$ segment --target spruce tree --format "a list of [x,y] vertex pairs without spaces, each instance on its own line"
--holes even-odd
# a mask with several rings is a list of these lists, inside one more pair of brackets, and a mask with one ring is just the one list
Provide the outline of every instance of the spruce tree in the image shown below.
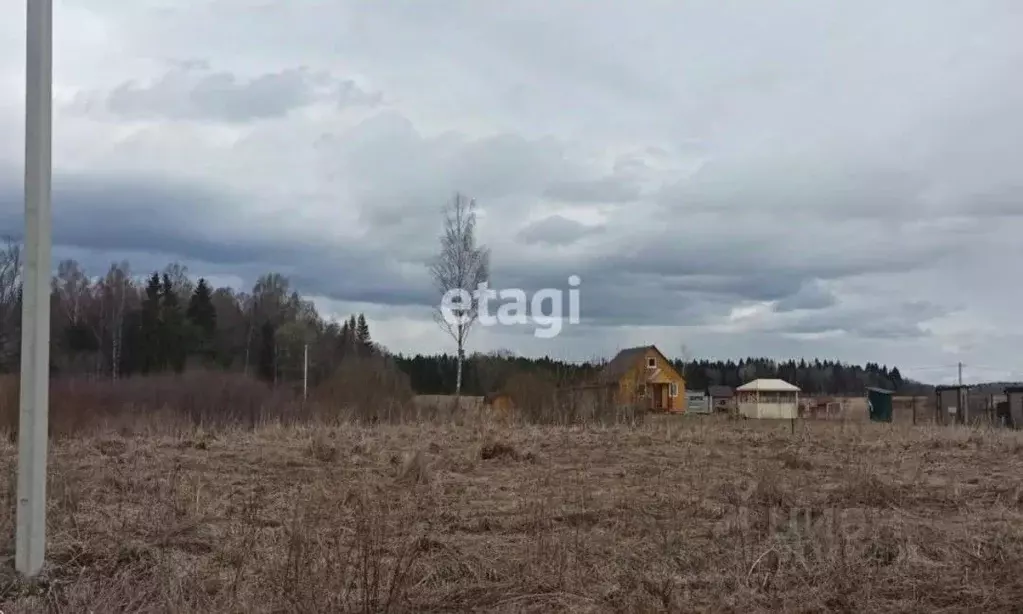
[[211,339],[216,331],[217,321],[217,315],[215,307],[212,301],[212,291],[204,278],[200,278],[190,299],[186,315],[190,321],[207,339]]
[[343,358],[348,354],[352,344],[350,339],[353,334],[349,327],[347,319],[342,325],[337,340],[338,352],[340,357]]
[[161,298],[162,286],[159,274],[154,272],[148,280],[142,305],[139,340],[140,346],[139,353],[142,373],[147,374],[161,371],[165,367],[166,362],[161,321]]
[[367,322],[363,314],[360,313],[358,317],[355,332],[355,339],[360,352],[367,355],[372,349],[372,342]]
[[212,301],[212,291],[204,278],[200,278],[190,298],[186,314],[188,320],[195,333],[195,345],[191,350],[211,361],[214,357],[213,343],[217,324],[217,316],[215,307]]
[[161,290],[161,307],[162,339],[167,365],[179,373],[183,371],[187,362],[189,333],[186,320],[179,304],[178,298],[169,275],[164,274]]

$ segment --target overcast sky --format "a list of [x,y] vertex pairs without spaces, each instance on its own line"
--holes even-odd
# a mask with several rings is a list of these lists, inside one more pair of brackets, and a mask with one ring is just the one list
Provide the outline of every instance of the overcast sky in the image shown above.
[[[482,328],[472,337],[471,350],[503,349],[570,359],[608,355],[623,346],[654,343],[671,356],[687,350],[699,357],[824,357],[895,364],[927,381],[950,381],[961,359],[966,381],[1023,376],[1023,284],[1018,284],[1023,246],[1023,5],[1017,1],[595,1],[567,0],[368,2],[288,0],[65,0],[55,2],[54,169],[55,258],[74,257],[97,273],[124,256],[140,270],[178,259],[196,273],[248,287],[259,273],[272,269],[286,274],[327,313],[367,312],[376,338],[395,352],[441,351],[452,345],[431,320],[432,292],[424,262],[436,250],[443,204],[456,189],[476,197],[481,208],[480,237],[493,251],[492,287],[567,287],[569,275],[581,276],[580,322],[554,339],[534,339],[529,328]],[[0,27],[0,232],[20,234],[24,111],[24,0],[7,5]]]

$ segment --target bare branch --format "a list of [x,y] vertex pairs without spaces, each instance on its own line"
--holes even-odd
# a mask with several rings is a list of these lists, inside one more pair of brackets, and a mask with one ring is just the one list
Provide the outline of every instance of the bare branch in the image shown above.
[[479,315],[479,296],[472,294],[489,279],[490,252],[486,247],[477,245],[475,233],[476,225],[476,201],[457,192],[444,211],[444,229],[440,239],[440,249],[437,256],[430,265],[430,272],[436,288],[442,299],[456,292],[460,292],[464,300],[449,310],[455,317],[454,321],[448,319],[443,303],[439,303],[435,308],[434,316],[439,326],[455,340],[458,350],[458,367],[459,377],[456,387],[456,394],[461,392],[461,370],[465,344]]

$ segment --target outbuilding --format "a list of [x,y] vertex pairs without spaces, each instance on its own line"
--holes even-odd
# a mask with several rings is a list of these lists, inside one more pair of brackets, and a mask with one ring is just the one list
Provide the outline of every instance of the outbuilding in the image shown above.
[[969,407],[969,385],[947,385],[935,387],[936,403],[936,410],[935,423],[940,424],[963,424],[969,421],[968,411]]
[[708,387],[708,395],[713,412],[726,412],[730,413],[734,407],[734,399],[735,393],[731,387],[722,385],[712,385]]
[[736,388],[738,413],[743,417],[761,419],[793,419],[798,417],[799,400],[800,388],[790,383],[780,379],[757,379]]
[[1017,385],[1005,387],[1006,405],[1006,426],[1016,429],[1023,428],[1023,386]]
[[870,422],[892,422],[893,407],[892,398],[895,391],[874,387],[867,387],[867,403]]

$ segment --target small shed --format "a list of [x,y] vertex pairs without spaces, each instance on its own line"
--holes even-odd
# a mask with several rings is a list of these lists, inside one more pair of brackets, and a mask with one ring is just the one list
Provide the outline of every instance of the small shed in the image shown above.
[[936,410],[935,423],[940,424],[962,424],[968,422],[969,404],[968,391],[969,387],[965,385],[949,385],[935,387],[936,401]]
[[736,388],[738,413],[743,417],[761,419],[794,419],[798,417],[799,400],[800,388],[790,383],[780,379],[757,379]]
[[867,404],[870,421],[875,422],[892,422],[893,406],[892,400],[894,391],[872,387],[867,387]]
[[735,406],[734,400],[735,394],[733,389],[729,386],[717,385],[708,386],[708,396],[713,412],[730,412]]
[[1006,396],[1007,414],[1006,426],[1017,429],[1023,428],[1023,386],[1019,385],[1005,387],[1004,391]]
[[1009,410],[1009,405],[1008,401],[1000,401],[995,408],[995,423],[994,421],[995,426],[1014,428],[1014,423],[1012,420]]

